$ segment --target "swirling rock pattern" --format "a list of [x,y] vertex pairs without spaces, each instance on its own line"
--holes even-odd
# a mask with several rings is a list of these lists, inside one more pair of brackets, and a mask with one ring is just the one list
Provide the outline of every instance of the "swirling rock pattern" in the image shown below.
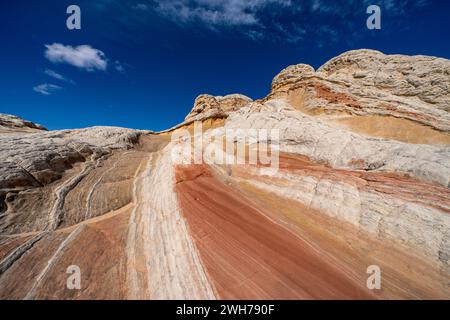
[[[269,96],[254,101],[242,95],[199,96],[184,123],[160,133],[111,127],[53,131],[13,116],[0,114],[0,298],[5,299],[450,299],[450,61],[434,57],[389,55],[371,49],[346,52],[317,69],[303,64],[288,67],[275,76]],[[265,164],[173,164],[171,154],[184,140],[171,139],[173,133],[193,132],[193,121],[202,121],[204,129],[202,139],[215,141],[209,146],[219,151],[229,129],[279,129],[279,168],[269,174]],[[366,286],[368,266],[377,265],[382,270],[381,290],[371,290]],[[80,289],[67,288],[68,267],[76,265],[80,271]],[[246,138],[242,130],[229,142],[233,144]],[[266,142],[257,137],[249,149]]]

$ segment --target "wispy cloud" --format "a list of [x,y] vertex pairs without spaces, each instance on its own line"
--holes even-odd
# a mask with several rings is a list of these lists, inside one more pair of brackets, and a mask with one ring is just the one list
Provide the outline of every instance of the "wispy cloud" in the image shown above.
[[133,4],[132,8],[137,10],[146,11],[150,9],[150,7],[146,4],[142,3],[138,3],[134,5]]
[[292,5],[291,0],[234,0],[230,1],[210,0],[169,0],[160,2],[156,8],[159,13],[170,18],[176,22],[181,22],[200,21],[211,27],[220,26],[247,26],[259,24],[258,12],[269,5],[288,7]]
[[145,23],[148,19],[154,21],[156,14],[186,29],[190,28],[198,34],[202,34],[203,29],[227,36],[231,35],[245,37],[257,42],[264,41],[270,41],[295,45],[302,43],[306,46],[313,45],[324,45],[343,41],[350,44],[357,39],[372,37],[377,33],[368,31],[366,24],[367,15],[366,10],[369,5],[375,4],[381,7],[382,13],[382,32],[386,33],[407,30],[411,24],[411,14],[430,4],[431,0],[302,0],[166,0],[162,1],[148,0],[134,0],[129,2],[110,0],[99,0],[94,2],[98,10],[107,11],[111,14],[119,10],[128,10],[134,12],[122,19],[120,23],[127,24]]
[[311,3],[311,11],[316,13],[340,15],[350,16],[359,13],[358,7],[366,8],[370,5],[377,5],[388,14],[393,15],[399,15],[412,8],[419,8],[428,5],[430,0],[376,0],[378,1],[370,0],[347,0],[343,1],[345,4],[341,2],[333,0],[313,0]]
[[[290,43],[297,43],[301,41],[319,42],[315,40],[330,42],[335,42],[342,38],[348,39],[347,35],[351,34],[367,32],[365,21],[367,6],[374,4],[372,0],[345,0],[341,1],[331,0],[231,0],[165,0],[152,5],[146,5],[147,10],[153,10],[162,16],[182,26],[191,23],[199,23],[212,30],[219,31],[232,28],[236,31],[256,41],[268,39]],[[383,9],[383,16],[387,17],[392,21],[396,21],[411,10],[418,9],[427,5],[429,0],[379,0],[375,2]],[[387,29],[390,25],[384,24]]]
[[125,73],[126,71],[124,66],[121,62],[116,60],[114,63],[114,67],[117,71],[121,73]]
[[65,81],[65,78],[60,74],[50,69],[46,69],[45,71],[44,69],[44,73],[49,76],[62,81]]
[[64,45],[59,43],[55,43],[51,45],[45,45],[46,49],[45,53],[45,57],[49,60],[54,63],[66,63],[85,70],[90,71],[99,70],[106,71],[108,63],[105,54],[100,50],[93,48],[89,45],[82,45],[75,47],[68,45]]
[[60,86],[52,84],[51,84],[46,83],[35,86],[33,89],[34,91],[43,95],[50,95],[56,91],[58,91],[62,89]]
[[65,77],[59,73],[51,69],[46,69],[42,72],[45,74],[55,79],[65,82],[69,83],[74,84],[74,81],[70,79]]

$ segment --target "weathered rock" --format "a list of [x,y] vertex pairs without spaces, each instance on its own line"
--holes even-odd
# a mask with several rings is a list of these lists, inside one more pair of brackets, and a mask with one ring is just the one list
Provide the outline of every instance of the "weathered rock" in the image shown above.
[[[55,131],[23,134],[23,133],[0,135],[0,201],[4,217],[0,222],[0,229],[4,232],[26,232],[33,231],[48,227],[49,219],[48,218],[52,203],[65,200],[65,196],[87,175],[94,169],[101,166],[102,162],[112,155],[114,150],[130,148],[138,142],[139,137],[142,132],[134,130],[110,127],[96,127],[87,129]],[[7,195],[14,195],[14,201],[8,201]],[[58,189],[57,185],[62,178],[62,189]],[[57,209],[55,208],[53,214],[59,214]],[[57,181],[55,186],[47,186]],[[56,199],[51,198],[56,191]]]
[[[24,135],[20,134],[0,136],[0,160],[3,164],[0,170],[0,188],[10,188],[16,186],[23,186],[23,183],[30,185],[35,185],[36,181],[43,185],[51,182],[75,163],[87,160],[88,157],[98,158],[107,154],[110,150],[130,147],[138,141],[139,131],[109,127],[96,127],[88,129],[44,132]],[[14,177],[21,177],[24,183],[11,182]]]
[[224,129],[278,129],[280,133],[280,147],[282,151],[305,155],[318,162],[324,162],[336,168],[356,168],[362,170],[395,172],[408,174],[418,179],[435,183],[447,187],[450,181],[450,145],[438,146],[414,144],[408,144],[395,141],[368,137],[350,132],[342,128],[333,127],[326,122],[311,116],[302,113],[296,110],[283,100],[270,100],[262,105],[258,103],[242,108],[228,117]]
[[46,128],[38,124],[28,121],[22,119],[18,117],[13,115],[3,114],[0,113],[0,133],[7,133],[8,131],[21,132],[35,132],[41,130],[47,130]]
[[450,117],[449,113],[450,97],[450,61],[445,59],[423,56],[386,55],[375,50],[357,50],[347,52],[331,60],[315,71],[312,67],[302,64],[288,67],[275,77],[272,83],[272,92],[266,99],[281,97],[287,99],[291,105],[303,112],[346,127],[353,131],[369,135],[416,143],[450,144]]
[[194,106],[191,112],[185,117],[185,122],[198,121],[204,120],[210,118],[223,118],[232,112],[238,110],[243,106],[247,104],[253,100],[243,95],[238,94],[234,94],[225,96],[213,96],[205,94],[197,97],[195,101]]
[[[197,98],[193,109],[181,124],[160,134],[110,127],[45,132],[16,118],[0,117],[6,125],[0,125],[0,299],[248,299],[450,299],[450,219],[449,60],[430,57],[389,56],[373,50],[357,50],[336,57],[317,70],[302,64],[288,67],[274,78],[270,95],[255,102],[241,94],[218,97],[203,95]],[[184,140],[171,139],[171,133],[191,133],[196,119],[203,122],[203,142],[215,137],[211,144],[202,146],[202,151],[223,151],[227,130],[251,129],[251,144],[245,130],[237,130],[228,143],[247,141],[246,150],[262,146],[265,142],[276,143],[281,151],[277,169],[270,171],[265,163],[225,164],[210,162],[182,165],[172,162],[171,155]],[[382,290],[368,290],[367,285],[367,266],[380,266],[382,273]],[[81,290],[67,290],[67,267],[79,265],[82,276]],[[279,140],[256,134],[258,130],[279,129]],[[204,159],[212,160],[212,153],[206,153]]]

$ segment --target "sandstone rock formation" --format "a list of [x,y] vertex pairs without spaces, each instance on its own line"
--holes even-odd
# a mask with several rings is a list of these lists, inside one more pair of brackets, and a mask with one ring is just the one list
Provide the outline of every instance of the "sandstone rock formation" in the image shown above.
[[0,114],[0,133],[4,133],[3,134],[11,132],[36,132],[40,130],[47,130],[46,128],[38,124],[28,121],[22,119],[16,116],[4,114]]
[[275,77],[272,83],[272,92],[265,100],[281,97],[286,98],[293,107],[310,115],[318,115],[324,120],[339,124],[355,132],[412,143],[449,144],[450,138],[448,134],[450,117],[449,115],[450,61],[439,58],[420,56],[385,55],[381,52],[370,50],[358,50],[345,53],[329,61],[316,71],[310,66],[302,64],[288,67]]
[[[182,124],[160,133],[110,127],[99,127],[77,130],[47,131],[42,127],[11,116],[0,115],[0,298],[13,299],[356,299],[450,299],[450,61],[434,57],[389,55],[370,50],[356,50],[337,56],[317,70],[302,64],[288,67],[273,79],[271,93],[266,97],[254,101],[242,95],[215,96],[201,95]],[[233,146],[242,141],[246,142],[246,152],[261,147],[267,142],[275,143],[280,150],[278,167],[272,172],[266,163],[217,163],[212,160],[218,151],[226,151],[224,141]],[[174,163],[173,153],[179,146],[194,143],[199,138],[212,142],[201,146],[206,162],[186,164]],[[379,266],[382,272],[381,290],[371,290],[366,286],[368,266]],[[71,291],[66,285],[69,266],[78,266],[81,273],[81,289]],[[254,135],[248,140],[247,133],[279,129],[279,137],[274,141],[263,135]],[[193,130],[195,120],[203,122],[203,133]],[[189,133],[197,135],[190,140],[182,137]],[[226,131],[236,130],[231,140]]]
[[194,106],[190,113],[185,117],[185,123],[194,121],[198,121],[205,120],[209,118],[225,118],[234,111],[239,110],[243,106],[247,104],[253,100],[243,95],[237,94],[233,94],[222,97],[223,96],[213,96],[205,94],[197,97],[195,101]]

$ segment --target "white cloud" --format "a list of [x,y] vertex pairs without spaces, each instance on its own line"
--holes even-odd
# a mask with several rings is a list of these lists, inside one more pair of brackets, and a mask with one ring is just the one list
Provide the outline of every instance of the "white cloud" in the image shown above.
[[247,26],[259,24],[257,13],[266,6],[271,4],[284,7],[291,6],[291,0],[230,0],[226,1],[218,0],[168,0],[158,3],[157,11],[163,15],[168,17],[177,22],[186,22],[198,20],[208,25],[212,28],[219,25],[226,26]]
[[53,70],[49,69],[46,69],[42,72],[47,75],[58,80],[65,82],[72,83],[72,84],[75,82],[70,79],[67,78]]
[[114,67],[117,71],[121,73],[125,73],[126,71],[124,66],[123,65],[123,64],[116,60],[114,63]]
[[85,70],[89,71],[93,71],[96,69],[105,71],[107,67],[107,60],[105,55],[103,52],[88,45],[82,45],[75,47],[68,45],[66,46],[59,43],[55,43],[51,45],[44,45],[47,49],[45,52],[45,57],[49,60],[54,63],[66,63]]
[[293,44],[303,43],[334,43],[338,41],[352,42],[355,38],[347,35],[367,35],[367,28],[365,22],[367,16],[366,9],[371,3],[381,6],[383,16],[387,17],[383,28],[387,30],[397,30],[397,25],[411,10],[417,10],[429,4],[430,0],[378,0],[374,3],[373,0],[344,0],[340,1],[332,0],[166,0],[161,2],[152,1],[146,2],[145,11],[155,11],[160,15],[184,27],[190,23],[201,24],[205,27],[218,32],[230,30],[250,38],[255,41],[268,40]]
[[139,3],[135,5],[131,8],[138,10],[145,11],[149,10],[149,6],[145,4],[141,3]]
[[45,71],[44,69],[44,73],[49,76],[59,80],[64,81],[65,79],[62,75],[50,69],[46,69]]
[[320,9],[321,3],[320,5],[320,0],[313,0],[312,2],[312,6],[311,8],[313,12],[314,12]]
[[45,83],[35,86],[33,89],[34,91],[39,93],[43,95],[50,95],[54,92],[59,90],[62,89],[60,86],[52,84]]

